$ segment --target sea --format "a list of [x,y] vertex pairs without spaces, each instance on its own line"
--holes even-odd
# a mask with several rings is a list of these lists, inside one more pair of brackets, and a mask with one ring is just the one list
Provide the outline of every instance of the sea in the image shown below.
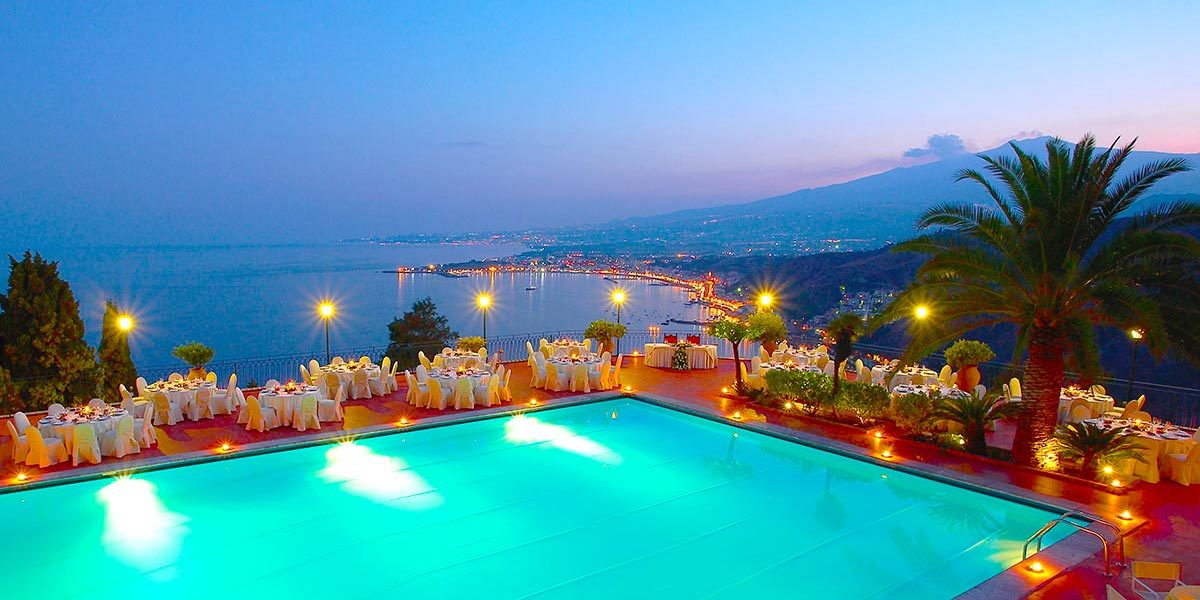
[[[337,307],[329,329],[332,350],[387,344],[387,324],[425,296],[433,299],[453,330],[463,335],[482,335],[483,319],[474,299],[483,292],[493,299],[487,317],[488,337],[582,329],[595,319],[616,319],[610,299],[614,287],[619,286],[627,293],[620,320],[636,332],[670,320],[699,321],[712,317],[708,309],[690,303],[687,290],[639,280],[614,282],[597,275],[554,273],[502,273],[455,278],[425,273],[397,274],[397,268],[511,256],[527,249],[513,244],[453,245],[386,245],[358,242],[321,244],[71,247],[36,248],[46,259],[56,261],[78,300],[88,342],[96,347],[106,300],[112,300],[134,317],[135,327],[130,339],[132,356],[139,367],[169,365],[178,361],[170,355],[174,346],[195,340],[215,348],[217,360],[324,351],[324,331],[316,306],[327,299]],[[673,324],[670,331],[694,331],[697,327]],[[2,248],[19,259],[23,248]],[[7,287],[8,265],[4,265],[2,286]]]

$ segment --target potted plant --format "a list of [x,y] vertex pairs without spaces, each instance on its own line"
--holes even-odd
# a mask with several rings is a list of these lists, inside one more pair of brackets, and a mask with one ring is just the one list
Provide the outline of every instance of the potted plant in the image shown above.
[[173,349],[173,355],[187,363],[191,368],[188,374],[188,379],[203,379],[206,375],[205,365],[211,361],[215,353],[213,349],[198,342],[190,342],[185,344],[177,346]]
[[466,337],[459,338],[456,345],[458,349],[475,353],[486,346],[486,342],[483,337],[475,336],[468,336]]
[[1090,423],[1060,425],[1054,437],[1057,453],[1060,458],[1078,462],[1083,475],[1090,479],[1100,481],[1104,466],[1114,466],[1118,463],[1128,460],[1146,462],[1137,443],[1137,436],[1129,429],[1125,427],[1106,429]]
[[964,443],[967,450],[974,454],[985,455],[987,450],[986,439],[986,430],[989,425],[999,420],[1016,416],[1020,409],[1020,404],[1004,402],[1002,397],[996,393],[982,397],[971,395],[939,399],[933,411],[933,418],[953,422],[962,426]]
[[589,324],[584,333],[584,337],[596,340],[598,345],[597,351],[602,353],[606,350],[611,352],[614,348],[613,339],[622,337],[627,333],[627,329],[624,324],[620,324],[605,320],[596,320]]
[[833,396],[837,397],[840,386],[840,376],[843,363],[849,359],[853,353],[854,343],[866,330],[866,325],[861,317],[857,313],[848,312],[840,314],[831,321],[825,330],[832,340],[834,368]]
[[957,371],[956,388],[971,393],[981,380],[981,374],[978,365],[992,360],[996,355],[986,343],[980,341],[963,339],[952,344],[944,353],[947,363]]
[[755,313],[749,317],[748,321],[750,325],[762,331],[756,339],[768,355],[773,354],[781,341],[786,340],[788,335],[788,329],[782,317],[775,313],[763,310]]

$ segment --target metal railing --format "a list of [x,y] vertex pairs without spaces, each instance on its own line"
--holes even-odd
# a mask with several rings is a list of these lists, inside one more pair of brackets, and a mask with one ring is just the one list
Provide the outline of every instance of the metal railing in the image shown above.
[[[1114,524],[1104,519],[1094,515],[1088,515],[1075,511],[1069,511],[1048,522],[1024,542],[1022,561],[1029,559],[1029,547],[1036,542],[1035,554],[1042,551],[1043,538],[1058,525],[1063,524],[1069,525],[1081,532],[1088,534],[1102,542],[1105,567],[1104,575],[1109,577],[1113,576],[1110,548],[1110,541],[1102,534],[1090,528],[1092,524],[1102,525],[1112,530],[1116,536],[1112,543],[1116,543],[1118,547],[1118,558],[1115,564],[1119,567],[1124,566],[1125,554],[1123,542],[1124,538],[1120,528]],[[1072,518],[1087,521],[1085,526],[1070,520]]]

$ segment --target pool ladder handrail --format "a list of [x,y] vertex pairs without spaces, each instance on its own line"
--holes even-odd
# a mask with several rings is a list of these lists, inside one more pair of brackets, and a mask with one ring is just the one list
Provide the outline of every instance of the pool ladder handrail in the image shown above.
[[[1123,542],[1124,538],[1120,528],[1113,523],[1099,516],[1087,514],[1072,510],[1064,513],[1058,517],[1048,522],[1026,541],[1023,548],[1023,561],[1029,557],[1029,546],[1036,541],[1036,553],[1041,552],[1043,537],[1058,525],[1064,523],[1090,535],[1100,540],[1103,546],[1105,566],[1105,576],[1113,576],[1112,565],[1110,559],[1110,541],[1103,535],[1089,527],[1093,524],[1099,524],[1112,529],[1116,536],[1115,541],[1118,548],[1119,560],[1115,565],[1119,567],[1124,566],[1125,555]],[[1070,520],[1071,516],[1088,522],[1086,526]]]

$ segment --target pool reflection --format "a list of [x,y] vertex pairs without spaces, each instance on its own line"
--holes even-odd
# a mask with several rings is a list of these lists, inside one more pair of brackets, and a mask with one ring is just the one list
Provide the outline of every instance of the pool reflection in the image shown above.
[[105,522],[102,540],[109,555],[126,564],[148,570],[174,561],[179,555],[182,538],[188,531],[182,524],[188,520],[183,516],[169,511],[160,500],[153,484],[145,480],[120,476],[97,492],[97,498],[105,509]]
[[555,448],[609,464],[619,464],[623,461],[620,456],[607,447],[587,437],[577,434],[568,427],[546,423],[535,417],[524,415],[516,415],[505,422],[505,439],[510,442],[522,444],[535,443],[547,443]]
[[327,465],[317,474],[329,483],[339,483],[344,491],[377,501],[382,501],[410,510],[425,510],[442,505],[443,499],[427,481],[412,471],[404,461],[398,458],[379,454],[368,447],[351,442],[336,444],[326,452]]

